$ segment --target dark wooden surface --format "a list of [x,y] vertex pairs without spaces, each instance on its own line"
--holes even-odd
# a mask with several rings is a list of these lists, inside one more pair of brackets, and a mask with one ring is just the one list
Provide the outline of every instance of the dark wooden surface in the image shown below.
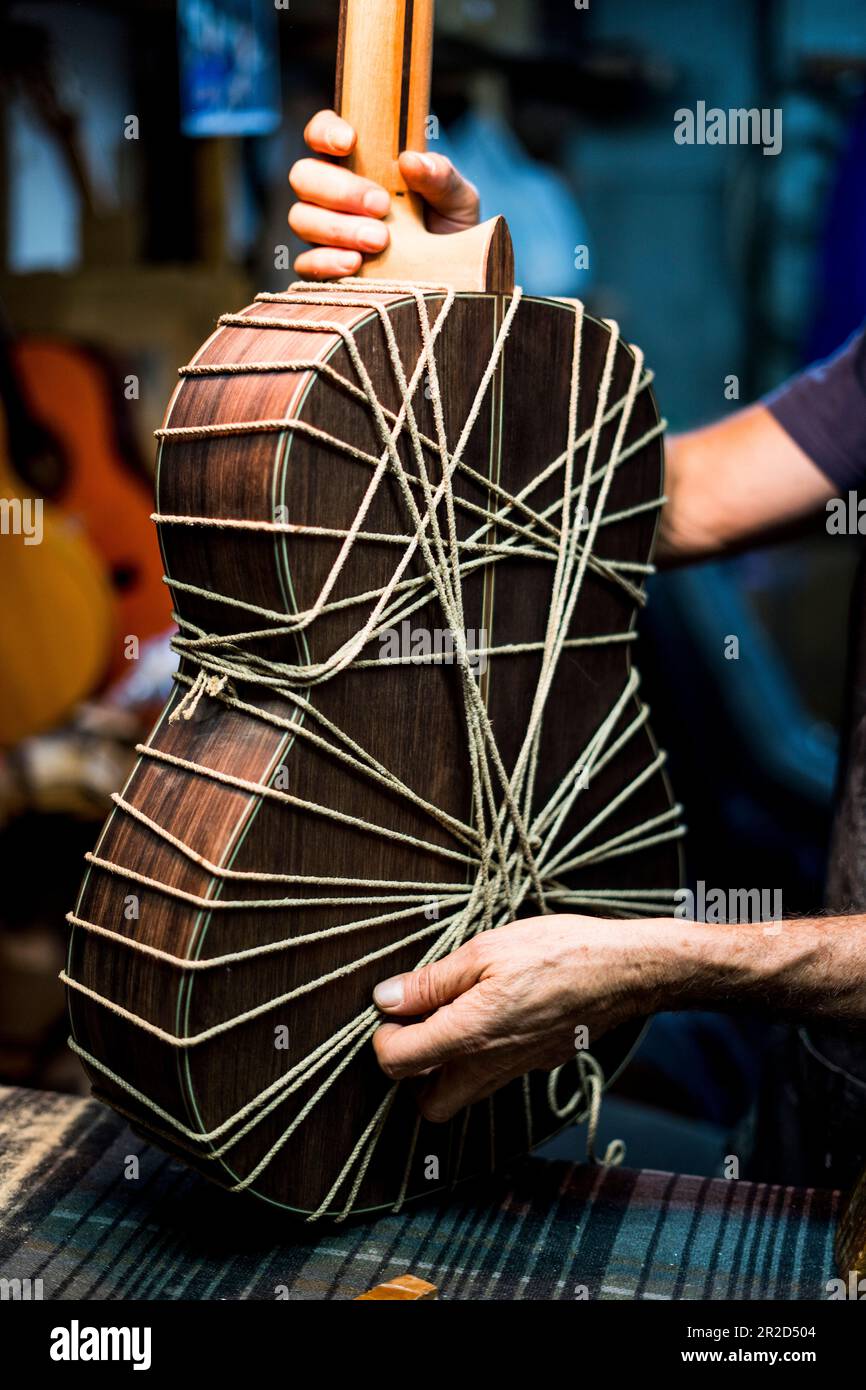
[[[220,1123],[369,1004],[375,982],[414,965],[427,947],[396,948],[380,961],[189,1050],[167,1045],[71,991],[72,1032],[80,1044],[183,1122],[204,1132]],[[464,881],[462,865],[144,758],[125,791],[126,798],[212,861],[238,869],[388,879]],[[160,512],[271,520],[280,503],[292,522],[347,528],[369,481],[370,468],[298,432],[164,443],[158,472]],[[419,929],[420,916],[193,976],[76,928],[70,950],[70,975],[172,1033],[191,1036]],[[464,820],[470,816],[470,779],[456,667],[408,667],[350,671],[314,689],[316,707],[424,797]],[[555,301],[527,300],[517,312],[501,369],[465,451],[471,465],[515,492],[565,448],[574,310]],[[424,813],[309,745],[206,698],[190,722],[160,720],[149,741],[159,749],[266,785],[284,765],[291,794],[448,847],[453,839]],[[93,867],[85,878],[78,915],[183,957],[216,955],[366,917],[370,909],[315,906],[316,889],[304,910],[201,910]],[[339,540],[161,526],[161,539],[168,576],[282,611],[311,607],[338,551]],[[376,454],[378,441],[366,408],[325,378],[303,371],[185,379],[168,410],[170,426],[296,416]],[[299,1212],[318,1206],[389,1085],[366,1047],[253,1186],[258,1194]],[[545,722],[535,806],[543,804],[623,688],[631,655],[628,643],[567,651],[560,663]],[[553,566],[517,558],[466,579],[463,589],[467,628],[489,627],[494,646],[544,637]],[[456,301],[437,351],[449,439],[454,444],[483,372],[506,301],[495,295],[466,295]],[[101,856],[207,898],[295,895],[295,890],[220,883],[132,819],[115,811],[97,848]],[[338,335],[226,327],[205,344],[198,362],[307,359],[317,352],[352,380],[353,370]],[[471,1112],[459,1173],[475,1174],[526,1148],[522,1085],[518,1080]],[[486,684],[488,708],[507,768],[512,766],[523,735],[541,657],[526,654],[492,657]],[[351,327],[381,400],[395,410],[400,400],[376,315],[369,310],[267,304],[251,306],[248,316],[326,318]],[[359,1209],[391,1203],[399,1191],[416,1114],[412,1085],[403,1085],[358,1198]],[[675,843],[598,864],[575,877],[582,887],[675,887],[680,875]],[[561,836],[570,837],[655,757],[650,733],[634,736],[580,796]],[[221,1161],[202,1165],[208,1175],[229,1184],[246,1175],[314,1092],[313,1081],[288,1099]],[[588,572],[572,628],[573,637],[626,630],[633,622],[633,604],[621,590]],[[370,608],[353,607],[317,620],[305,643],[271,640],[258,649],[286,660],[320,662],[358,629]],[[661,445],[656,439],[617,471],[606,510],[627,508],[661,492]],[[376,588],[386,582],[400,553],[394,545],[364,543],[351,552],[334,597]],[[459,1118],[447,1126],[421,1125],[409,1193],[432,1190],[423,1172],[426,1156],[437,1155],[444,1182],[455,1174],[462,1124]],[[599,555],[644,561],[650,550],[657,515],[651,511],[601,530]],[[588,841],[598,843],[671,805],[666,780],[657,772]],[[584,328],[580,429],[591,421],[609,330],[591,319]],[[258,620],[176,590],[175,608],[211,633],[245,630]],[[395,480],[388,477],[369,512],[365,529],[406,535],[409,529]],[[405,362],[411,369],[420,348],[415,302],[383,295]],[[546,1075],[534,1074],[531,1089],[536,1140],[559,1128],[546,1103]],[[638,397],[627,439],[641,435],[658,418],[647,390]],[[633,1039],[612,1037],[599,1050],[609,1074]],[[147,1121],[148,1114],[95,1074],[97,1091]],[[625,390],[633,358],[620,347],[611,402]],[[445,621],[434,602],[413,616],[414,627],[442,628]],[[456,494],[487,506],[487,490],[460,476]],[[531,499],[539,509],[556,498],[560,473]],[[129,892],[141,899],[138,920],[127,921],[122,908]],[[432,409],[418,395],[419,425],[433,435]],[[289,1027],[289,1051],[274,1048],[274,1028]],[[613,438],[614,424],[605,427],[600,459]],[[618,731],[635,715],[635,702],[621,714]],[[464,534],[478,523],[463,513]],[[252,685],[243,697],[262,703]]]

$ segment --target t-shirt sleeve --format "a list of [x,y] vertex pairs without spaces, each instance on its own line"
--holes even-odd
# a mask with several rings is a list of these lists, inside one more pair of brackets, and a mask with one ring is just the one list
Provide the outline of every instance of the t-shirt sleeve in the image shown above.
[[832,356],[810,367],[764,399],[764,405],[818,468],[842,491],[866,485],[866,329],[864,325]]

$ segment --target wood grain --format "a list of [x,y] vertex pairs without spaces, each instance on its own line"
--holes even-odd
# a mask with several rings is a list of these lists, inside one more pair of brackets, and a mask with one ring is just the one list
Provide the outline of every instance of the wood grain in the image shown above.
[[355,1301],[435,1301],[438,1296],[437,1287],[410,1274],[405,1274],[396,1277],[358,1296]]
[[[407,948],[186,1051],[164,1044],[73,991],[68,998],[76,1041],[177,1118],[203,1134],[223,1121],[369,1004],[377,980],[416,964],[425,943]],[[462,882],[462,866],[439,856],[143,758],[124,792],[127,799],[212,862],[243,870]],[[158,502],[161,513],[270,519],[278,502],[293,522],[347,528],[369,479],[368,467],[305,435],[287,433],[164,442],[159,463]],[[68,961],[71,976],[172,1033],[188,1037],[403,937],[424,922],[420,916],[193,975],[76,928]],[[470,781],[456,667],[351,669],[314,689],[315,707],[431,802],[464,819],[470,817]],[[468,443],[467,463],[515,492],[565,448],[574,308],[563,301],[526,300],[519,308],[495,382]],[[292,795],[449,847],[448,833],[416,808],[303,741],[207,698],[190,721],[166,722],[176,694],[150,737],[152,747],[267,785],[284,766]],[[201,910],[93,867],[89,869],[77,909],[80,916],[184,958],[209,957],[363,918],[365,909],[316,906],[321,889],[304,910]],[[311,606],[335,557],[339,541],[311,535],[211,532],[163,524],[159,532],[168,576],[284,612]],[[301,369],[267,374],[184,378],[169,408],[170,425],[295,417],[372,452],[379,452],[368,411],[326,377]],[[369,1047],[347,1069],[253,1186],[256,1195],[296,1212],[315,1211],[388,1087]],[[624,687],[629,667],[629,644],[572,649],[563,654],[546,715],[536,805],[542,805]],[[408,1190],[411,1197],[490,1168],[527,1147],[522,1085],[518,1080],[471,1111],[461,1151],[462,1118],[440,1127],[422,1123]],[[517,557],[465,580],[466,627],[490,626],[493,645],[541,640],[549,606],[552,567]],[[458,295],[439,343],[438,357],[449,440],[456,439],[487,361],[505,306],[499,295]],[[115,811],[101,836],[98,855],[209,899],[262,897],[260,885],[224,885],[134,820]],[[235,327],[219,329],[198,354],[200,363],[307,360],[315,350],[351,380],[353,371],[339,334]],[[492,657],[486,681],[487,706],[507,768],[512,767],[526,724],[540,657],[532,653]],[[412,1085],[403,1086],[355,1205],[362,1210],[392,1204],[400,1189],[416,1112]],[[645,727],[590,781],[560,834],[570,837],[654,759],[656,747]],[[674,887],[679,881],[678,848],[670,842],[600,864],[575,877],[581,886]],[[310,1084],[284,1102],[221,1161],[200,1163],[209,1176],[228,1185],[249,1174],[313,1092]],[[633,603],[619,588],[588,572],[572,626],[572,636],[625,631],[633,624]],[[351,329],[382,401],[395,410],[400,402],[376,314],[369,309],[330,307],[327,317]],[[258,649],[294,661],[320,662],[359,628],[369,608],[329,612],[307,632],[307,646],[270,639]],[[615,474],[607,510],[613,513],[660,494],[663,457],[658,438],[637,451]],[[595,845],[671,805],[669,788],[660,770],[591,835]],[[395,564],[393,545],[366,543],[354,547],[336,596],[363,592],[385,583]],[[612,558],[644,560],[651,549],[656,513],[651,510],[603,528],[597,551]],[[590,421],[610,330],[589,318],[584,329],[580,430]],[[175,608],[211,633],[245,630],[250,621],[216,602],[174,590]],[[414,364],[420,348],[416,306],[408,295],[382,295],[406,365]],[[370,531],[406,534],[404,507],[391,477],[377,495],[367,523]],[[546,1101],[546,1075],[533,1074],[530,1091],[535,1141],[560,1128]],[[247,318],[323,318],[321,307],[266,303],[248,307]],[[96,1092],[149,1126],[154,1117],[94,1071]],[[658,420],[647,389],[638,397],[626,440],[636,439]],[[634,1038],[632,1029],[597,1048],[608,1075],[619,1065]],[[627,386],[633,355],[619,346],[611,400]],[[488,505],[488,491],[460,474],[456,496]],[[435,601],[412,618],[416,627],[444,625]],[[287,707],[249,686],[242,696],[284,714]],[[433,434],[430,404],[419,398],[419,427]],[[130,892],[139,898],[139,918],[127,921],[123,906]],[[289,1052],[274,1049],[274,1029],[286,1024]],[[555,478],[533,500],[538,507],[556,499]],[[424,1176],[431,1156],[439,1161],[439,1183]],[[561,1100],[576,1082],[575,1066],[562,1079]],[[624,729],[637,710],[633,701],[616,728]],[[612,440],[614,424],[605,427],[600,458]],[[477,523],[463,513],[464,535]]]
[[383,186],[391,196],[392,210],[384,220],[390,231],[390,244],[381,255],[365,256],[358,274],[386,281],[440,282],[461,290],[487,290],[505,293],[514,286],[514,264],[510,236],[504,218],[496,217],[469,229],[443,237],[427,232],[421,199],[409,189],[399,169],[398,156],[402,150],[425,152],[427,145],[426,127],[430,110],[430,80],[433,40],[433,0],[341,0],[335,99],[335,109],[354,127],[358,141],[345,163],[354,172]]

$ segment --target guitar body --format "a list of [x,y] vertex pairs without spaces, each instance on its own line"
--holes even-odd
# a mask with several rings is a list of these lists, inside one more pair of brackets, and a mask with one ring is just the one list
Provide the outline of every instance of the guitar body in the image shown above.
[[126,463],[119,448],[108,371],[96,355],[61,340],[23,337],[11,349],[13,363],[33,417],[49,431],[62,450],[64,464],[61,485],[52,500],[84,530],[88,540],[104,561],[116,600],[108,679],[115,679],[129,672],[124,643],[131,634],[142,642],[171,626],[170,604],[162,578],[161,559],[150,519],[151,501],[148,485]]
[[[111,594],[100,559],[80,533],[60,511],[43,501],[40,543],[29,544],[26,535],[11,529],[0,535],[0,591],[5,597],[3,617],[0,623],[0,746],[8,748],[29,736],[54,727],[80,701],[92,693],[104,675],[107,664],[113,614]],[[32,507],[38,501],[14,473],[8,456],[5,416],[0,412],[0,495],[6,508]]]
[[[334,1184],[392,1088],[367,1045],[281,1090],[283,1080],[368,1008],[375,983],[419,963],[440,929],[434,904],[475,877],[458,834],[410,799],[335,756],[329,747],[266,721],[292,718],[331,745],[337,728],[420,798],[463,826],[472,822],[473,800],[460,671],[454,663],[352,666],[309,688],[310,713],[239,679],[230,688],[252,713],[205,693],[189,718],[170,719],[198,670],[185,656],[180,682],[99,841],[76,908],[68,965],[71,1027],[97,1093],[211,1177],[298,1213],[340,1212],[360,1165]],[[370,464],[324,440],[326,435],[371,456],[381,452],[368,406],[325,373],[291,365],[315,358],[353,382],[354,368],[340,333],[242,324],[328,320],[351,333],[382,404],[396,413],[401,402],[376,305],[385,306],[408,376],[422,351],[418,311],[411,294],[368,292],[353,306],[310,304],[304,292],[251,306],[206,342],[194,365],[232,371],[184,376],[169,408],[156,485],[159,515],[198,521],[162,520],[159,533],[176,609],[183,620],[210,635],[261,629],[263,620],[208,594],[288,615],[308,612],[316,602],[370,481]],[[636,695],[626,695],[636,599],[603,567],[586,569],[568,638],[601,640],[564,648],[547,699],[531,810],[543,808],[619,699],[602,756],[545,856],[579,837],[580,866],[544,876],[547,887],[585,893],[579,910],[606,916],[661,912],[679,881],[678,826],[665,776]],[[528,299],[520,304],[453,482],[461,540],[478,531],[479,511],[494,510],[567,450],[575,304]],[[544,1074],[533,1073],[443,1126],[419,1124],[412,1085],[400,1085],[353,1198],[354,1209],[383,1207],[489,1169],[562,1128]],[[518,554],[475,568],[462,583],[466,629],[493,651],[477,678],[504,765],[510,775],[520,754],[539,676],[554,573],[550,558]],[[636,393],[597,533],[594,555],[639,585],[654,535],[663,471],[658,419],[650,388]],[[490,293],[458,294],[435,346],[447,436],[452,448],[477,392],[510,296]],[[330,608],[299,634],[248,641],[245,649],[269,659],[316,667],[361,628],[375,600]],[[400,551],[385,539],[359,539],[349,552],[331,596],[338,601],[386,586]],[[577,435],[592,427],[612,329],[584,316]],[[362,528],[367,537],[403,537],[413,532],[396,479],[388,474],[374,496]],[[333,886],[333,879],[414,886],[401,920],[349,928],[394,908],[369,905],[383,889]],[[278,418],[291,422],[284,431],[189,437],[171,431]],[[561,518],[561,466],[526,499],[535,511]],[[610,1078],[635,1039],[632,1031],[592,1045]],[[627,392],[635,361],[631,348],[616,344],[610,404]],[[442,630],[443,613],[433,592],[411,616],[412,630]],[[275,952],[207,968],[185,965],[280,942]],[[419,430],[435,436],[433,404],[422,388],[413,396]],[[556,1081],[560,1109],[579,1085],[572,1062]],[[610,457],[620,417],[601,428],[596,460]],[[296,875],[303,887],[243,878],[249,874]],[[264,522],[262,530],[207,525],[207,519]],[[434,321],[444,296],[429,290],[424,298]],[[576,485],[586,461],[586,441],[574,454]],[[599,475],[585,498],[591,516],[598,502]],[[243,371],[250,362],[282,364],[278,371]],[[417,554],[404,577],[426,574]],[[524,916],[539,910],[530,894],[520,905]],[[411,472],[412,454],[401,436],[400,455]],[[361,655],[374,660],[382,648],[374,639]],[[442,475],[430,450],[431,483]]]

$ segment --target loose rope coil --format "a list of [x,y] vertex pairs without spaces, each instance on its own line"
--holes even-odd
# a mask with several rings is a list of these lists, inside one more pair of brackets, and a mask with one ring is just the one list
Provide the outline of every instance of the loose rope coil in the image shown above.
[[[326,319],[226,314],[219,326],[329,334],[342,339],[356,382],[317,358],[190,365],[179,369],[182,378],[301,370],[315,372],[366,406],[378,433],[379,453],[370,453],[296,418],[165,428],[156,433],[162,443],[260,433],[305,435],[368,468],[370,477],[352,522],[345,530],[278,522],[154,513],[158,525],[328,537],[342,544],[311,608],[283,613],[172,579],[172,587],[248,613],[255,626],[224,636],[205,631],[178,613],[174,649],[198,671],[174,677],[184,690],[169,719],[191,719],[203,698],[290,733],[404,799],[446,831],[453,844],[444,846],[142,744],[140,756],[466,866],[468,883],[311,877],[228,869],[210,861],[119,794],[114,806],[212,875],[215,886],[236,882],[280,885],[285,896],[238,899],[195,895],[92,853],[89,865],[206,911],[290,910],[308,904],[376,908],[362,919],[213,957],[181,958],[71,913],[72,926],[195,975],[387,923],[413,923],[434,898],[436,918],[376,950],[196,1034],[174,1035],[62,972],[65,984],[178,1051],[192,1049],[323,985],[347,976],[413,943],[426,943],[417,968],[447,955],[469,937],[514,919],[529,898],[544,912],[567,909],[649,915],[672,907],[672,889],[579,890],[564,882],[574,871],[678,838],[683,834],[679,805],[588,846],[590,839],[664,764],[660,753],[564,844],[557,838],[589,777],[595,777],[647,723],[645,705],[617,732],[639,689],[637,673],[631,670],[621,692],[547,801],[534,806],[540,742],[547,701],[563,650],[631,640],[632,631],[572,639],[568,634],[587,570],[618,586],[635,604],[645,601],[640,582],[652,566],[601,558],[594,551],[601,528],[660,507],[660,496],[614,513],[605,510],[615,470],[664,430],[661,421],[625,445],[635,401],[652,379],[637,348],[625,393],[609,402],[620,331],[612,321],[591,426],[578,434],[584,308],[575,300],[567,447],[516,494],[474,470],[463,458],[520,305],[520,289],[512,296],[455,446],[448,444],[434,348],[456,297],[452,288],[348,279],[331,286],[298,282],[285,294],[259,294],[258,303],[372,309],[379,318],[401,405],[395,412],[381,404],[350,328]],[[464,714],[471,781],[471,816],[464,822],[424,798],[316,709],[314,687],[349,669],[435,659],[428,655],[370,659],[364,650],[433,599],[452,638]],[[235,1190],[251,1187],[370,1039],[381,1019],[369,1006],[208,1133],[190,1128],[73,1040],[69,1044],[84,1061],[152,1115],[151,1130],[203,1159],[218,1161],[297,1090],[316,1079],[317,1089]],[[552,593],[544,640],[536,643],[469,647],[465,626],[463,580],[477,570],[520,557],[552,567]],[[528,651],[540,654],[540,670],[526,730],[512,772],[506,771],[474,670],[476,659]],[[267,659],[249,649],[259,638],[302,637],[321,616],[353,605],[370,607],[358,630],[322,662],[301,664]],[[311,1220],[316,1220],[347,1187],[340,1220],[351,1211],[393,1104],[397,1085],[390,1087]],[[579,1052],[579,1088],[563,1106],[556,1097],[561,1068],[551,1073],[547,1100],[556,1118],[588,1120],[587,1151],[592,1160],[604,1077],[589,1052]],[[398,555],[388,582],[380,588],[335,600],[334,589],[355,547],[374,542],[394,545]],[[422,350],[407,377],[384,296],[398,292],[415,300]],[[364,528],[373,501],[387,476],[396,481],[405,509],[406,533],[385,535]],[[420,431],[412,402],[423,379],[432,405],[434,436]],[[457,496],[453,486],[460,475],[485,487],[490,509]],[[250,685],[287,703],[285,716],[241,697],[240,690]],[[561,473],[561,496],[542,510],[533,505],[533,494]],[[419,1130],[416,1124],[396,1211],[405,1198]],[[458,512],[478,520],[468,538],[458,535]],[[528,1148],[533,1141],[528,1081],[523,1079]],[[304,887],[341,889],[330,898],[304,896]],[[442,299],[434,322],[429,317],[428,291]],[[496,1155],[492,1100],[489,1104],[491,1163]],[[409,440],[411,467],[401,459],[398,441]],[[614,1143],[603,1161],[620,1162],[623,1149]],[[611,447],[602,458],[602,433],[613,426]],[[414,558],[423,559],[423,575],[407,574]],[[462,1125],[456,1180],[469,1116]]]

